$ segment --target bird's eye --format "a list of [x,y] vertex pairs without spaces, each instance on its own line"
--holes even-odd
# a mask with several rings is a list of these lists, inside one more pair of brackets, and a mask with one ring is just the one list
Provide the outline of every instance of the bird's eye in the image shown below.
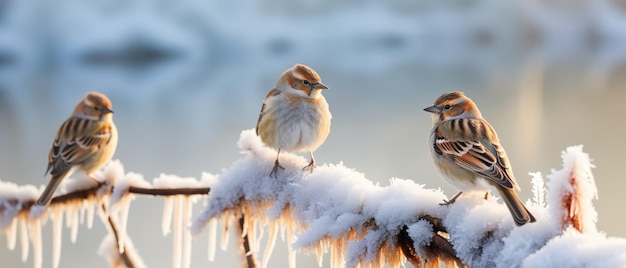
[[311,83],[307,80],[304,80],[302,81],[304,85],[308,85]]
[[451,108],[451,106],[450,105],[446,105],[445,104],[444,109],[446,109],[446,110]]
[[98,107],[93,107],[93,109],[97,111],[101,109]]

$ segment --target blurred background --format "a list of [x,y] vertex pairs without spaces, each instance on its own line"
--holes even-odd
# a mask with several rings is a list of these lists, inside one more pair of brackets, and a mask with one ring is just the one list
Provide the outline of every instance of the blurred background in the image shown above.
[[[493,0],[420,1],[410,0],[371,1],[363,0],[236,0],[226,1],[192,0],[81,1],[75,0],[41,1],[0,0],[0,180],[24,184],[44,185],[49,178],[42,176],[55,132],[87,90],[106,93],[113,102],[120,138],[116,156],[128,170],[143,174],[148,181],[162,173],[199,178],[203,171],[218,174],[241,156],[236,145],[240,131],[255,127],[262,100],[280,74],[297,62],[314,67],[330,89],[324,92],[333,113],[331,134],[315,155],[319,164],[342,162],[384,186],[393,177],[411,179],[452,196],[456,192],[440,178],[432,164],[426,143],[431,124],[431,116],[421,110],[446,91],[461,90],[474,100],[497,131],[511,159],[524,200],[531,198],[530,172],[540,171],[545,175],[561,167],[560,152],[570,145],[583,144],[596,165],[595,173],[600,199],[595,203],[599,213],[598,229],[612,236],[626,237],[626,220],[622,215],[626,177],[621,169],[626,159],[626,121],[620,106],[626,97],[626,0],[497,1]],[[148,267],[168,267],[172,260],[172,237],[161,237],[162,199],[140,197],[132,203],[128,231]],[[90,231],[81,226],[77,244],[70,244],[68,231],[64,232],[61,267],[108,266],[95,252],[106,231],[98,221]],[[228,252],[218,251],[216,263],[207,262],[206,232],[195,239],[192,266],[238,267],[238,248],[231,242]],[[19,251],[10,251],[2,244],[0,258],[6,267],[32,267],[32,258],[22,264]],[[52,229],[49,223],[44,230],[44,267],[50,267]],[[277,245],[270,266],[286,267],[286,244]],[[317,267],[314,257],[299,254],[297,267]]]

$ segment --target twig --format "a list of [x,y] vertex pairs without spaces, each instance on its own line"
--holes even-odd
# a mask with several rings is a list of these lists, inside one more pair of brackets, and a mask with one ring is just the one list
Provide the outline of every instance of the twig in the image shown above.
[[[162,196],[181,195],[207,195],[210,191],[210,187],[194,188],[166,188],[162,189],[154,188],[146,188],[130,186],[128,190],[129,193],[144,195]],[[102,186],[94,186],[94,187],[72,192],[52,198],[51,205],[59,203],[63,203],[75,200],[81,199],[85,199],[96,195],[98,190]],[[30,209],[30,207],[28,204],[23,207],[23,209]],[[31,204],[31,206],[35,203]]]
[[414,242],[407,232],[408,227],[405,225],[398,235],[397,240],[400,247],[407,260],[415,267],[421,267],[428,262],[437,262],[441,260],[445,262],[454,262],[458,266],[464,267],[464,265],[460,259],[456,256],[456,252],[449,240],[443,237],[440,233],[445,231],[445,227],[442,223],[442,220],[428,215],[424,215],[419,218],[428,222],[433,226],[433,235],[430,244],[421,248],[423,256],[419,256],[414,246]]
[[[104,215],[108,215],[107,218],[108,218],[108,222],[114,235],[115,239],[117,242],[120,240],[119,233],[119,229],[117,223],[107,212],[107,210],[105,205],[104,203],[100,206],[103,211]],[[137,267],[136,262],[130,255],[126,249],[124,245],[121,246],[125,248],[124,249],[123,252],[119,253],[121,258],[127,268],[133,268]]]
[[244,229],[245,220],[245,216],[246,215],[242,214],[238,221],[238,227],[239,237],[241,237],[241,248],[243,252],[243,256],[245,256],[245,262],[244,267],[250,268],[254,268],[258,267],[257,261],[255,256],[252,252],[250,246],[248,234],[243,235]]
[[183,195],[207,195],[210,191],[210,187],[200,188],[173,188],[165,189],[147,188],[135,187],[131,186],[129,189],[129,193],[148,195],[160,196]]

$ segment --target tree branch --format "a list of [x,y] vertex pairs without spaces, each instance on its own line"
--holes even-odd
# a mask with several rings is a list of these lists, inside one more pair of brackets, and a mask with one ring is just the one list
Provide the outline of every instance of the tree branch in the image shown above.
[[[128,188],[128,192],[130,193],[142,195],[164,196],[179,195],[207,195],[210,191],[210,187],[192,188],[145,188],[132,186]],[[51,205],[60,203],[64,203],[76,200],[85,199],[96,196],[97,192],[102,186],[99,185],[85,189],[72,192],[52,198]],[[27,204],[22,208],[26,210],[31,208],[30,206],[34,205],[34,202],[30,204]]]
[[[120,240],[119,232],[119,228],[116,221],[107,213],[107,210],[105,204],[101,204],[101,208],[103,211],[104,215],[107,215],[108,223],[109,224],[114,235],[116,241]],[[132,258],[126,249],[124,245],[123,244],[124,250],[123,248],[123,252],[119,253],[121,258],[124,263],[125,266],[129,268],[133,268],[138,267],[136,263],[138,262]]]
[[443,237],[440,233],[445,232],[445,226],[443,226],[441,219],[435,218],[429,215],[420,216],[420,220],[424,220],[430,223],[433,227],[433,236],[430,244],[421,248],[421,251],[424,256],[420,257],[415,248],[413,239],[409,235],[407,231],[408,227],[405,225],[398,235],[397,240],[400,247],[407,260],[415,267],[422,267],[425,263],[432,262],[437,262],[441,260],[445,262],[452,262],[461,267],[465,266],[460,259],[456,256],[456,252],[449,240]]
[[164,189],[148,188],[144,188],[131,186],[129,189],[129,193],[148,195],[160,196],[183,195],[208,195],[210,191],[210,187],[198,188],[168,188]]
[[250,268],[254,268],[258,267],[258,264],[256,258],[254,254],[251,250],[248,234],[243,235],[244,231],[245,220],[245,216],[246,215],[242,214],[238,221],[238,228],[239,236],[241,239],[241,248],[243,255],[244,257],[245,255],[245,260],[244,267]]

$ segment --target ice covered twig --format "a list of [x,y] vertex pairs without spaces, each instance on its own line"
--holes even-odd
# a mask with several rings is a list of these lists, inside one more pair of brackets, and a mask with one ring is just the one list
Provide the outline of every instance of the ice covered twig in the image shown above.
[[[126,224],[129,214],[130,203],[135,195],[180,196],[189,197],[207,195],[209,191],[208,182],[213,177],[208,174],[203,175],[202,181],[180,185],[178,178],[173,176],[171,185],[156,187],[144,181],[142,175],[130,172],[125,174],[123,167],[119,161],[113,160],[100,172],[93,174],[102,182],[98,184],[87,178],[68,178],[63,181],[60,188],[60,194],[53,198],[48,206],[36,206],[35,201],[38,197],[41,189],[31,185],[18,186],[12,183],[0,181],[0,228],[8,235],[8,249],[14,249],[18,235],[22,244],[22,260],[26,261],[31,247],[34,251],[34,267],[41,267],[41,227],[50,218],[53,222],[53,264],[58,266],[58,261],[61,254],[61,232],[64,218],[71,231],[72,242],[76,241],[79,224],[85,224],[91,229],[95,212],[106,206],[106,213],[101,213],[101,218],[115,239],[120,259],[125,260],[126,266],[141,267],[138,255],[134,252],[125,253],[129,246],[129,238],[126,232]],[[191,237],[186,228],[180,228],[185,231],[185,236],[189,242]],[[29,247],[29,236],[33,246]],[[190,248],[185,252],[191,252]]]
[[[264,146],[253,130],[242,131],[238,145],[245,156],[221,174],[211,190],[206,206],[191,228],[198,235],[209,223],[220,220],[228,224],[235,223],[240,215],[245,215],[244,233],[248,236],[251,250],[247,255],[258,254],[259,230],[270,230],[265,255],[272,251],[277,230],[289,245],[289,267],[295,267],[295,253],[299,251],[314,252],[321,264],[324,254],[330,252],[331,267],[358,266],[366,267],[385,265],[397,266],[405,261],[404,252],[416,252],[411,257],[420,256],[418,262],[431,264],[437,262],[461,264],[458,258],[452,257],[448,258],[439,247],[444,247],[450,252],[454,252],[449,241],[438,235],[432,224],[414,224],[422,220],[429,219],[438,224],[446,209],[437,204],[446,197],[440,191],[427,189],[410,180],[392,179],[389,186],[383,187],[376,185],[359,173],[342,165],[323,165],[316,168],[314,172],[303,172],[302,168],[307,164],[303,157],[287,153],[281,154],[280,161],[284,168],[276,178],[269,176],[276,155],[274,151]],[[264,255],[261,267],[266,267],[268,258]],[[423,255],[430,247],[432,255]],[[442,238],[431,243],[433,237]]]
[[[407,261],[417,267],[438,267],[440,263],[450,266],[491,267],[548,267],[566,263],[613,267],[622,266],[626,259],[626,239],[607,237],[595,229],[597,214],[591,201],[598,196],[589,159],[580,146],[569,148],[563,153],[564,169],[552,172],[544,188],[541,173],[532,173],[534,186],[531,190],[534,202],[525,202],[538,221],[519,227],[515,226],[505,206],[496,198],[484,199],[484,193],[467,193],[450,206],[439,206],[439,201],[446,198],[440,190],[428,189],[414,181],[392,178],[386,187],[375,184],[360,173],[339,164],[323,164],[310,173],[301,170],[308,162],[302,157],[288,153],[281,153],[280,162],[285,167],[276,178],[268,177],[277,153],[264,146],[252,129],[243,131],[238,145],[245,155],[218,176],[203,174],[202,180],[163,175],[152,183],[143,182],[139,174],[105,171],[106,182],[99,186],[73,187],[53,200],[51,205],[35,217],[27,217],[38,192],[30,190],[21,195],[16,185],[0,183],[0,222],[5,229],[9,249],[15,248],[18,232],[20,241],[28,241],[30,235],[34,250],[34,264],[41,265],[41,223],[56,210],[69,215],[67,222],[78,223],[76,209],[81,209],[80,215],[91,215],[105,203],[112,209],[100,215],[109,228],[113,245],[107,248],[115,263],[124,263],[124,254],[133,254],[121,220],[126,218],[131,194],[165,196],[163,233],[169,233],[170,225],[174,220],[174,267],[189,267],[190,238],[188,227],[193,199],[209,194],[200,217],[195,217],[190,230],[197,235],[206,226],[210,226],[209,237],[215,239],[218,220],[224,222],[224,228],[237,228],[246,267],[267,267],[277,237],[287,241],[290,267],[295,267],[295,257],[298,252],[315,252],[321,265],[326,254],[330,255],[330,267],[399,267]],[[209,240],[209,260],[214,258],[215,241]],[[221,248],[227,249],[228,233],[225,229]],[[578,253],[571,255],[572,244],[594,245],[577,247]],[[127,260],[125,266],[140,266],[137,261]],[[261,250],[263,254],[261,264],[255,259]],[[268,240],[261,246],[260,240]]]
[[[115,243],[115,247],[110,246],[108,251],[109,253],[105,255],[109,258],[111,263],[119,262],[123,263],[125,267],[132,268],[138,268],[145,267],[142,260],[136,252],[126,233],[120,230],[118,222],[107,211],[106,205],[103,203],[101,206],[102,213],[100,217],[107,218],[102,220],[108,224],[108,228],[113,236]],[[120,241],[124,241],[120,250]],[[118,252],[113,253],[114,249]],[[123,239],[122,236],[127,236]]]
[[592,201],[598,197],[597,190],[592,172],[593,165],[588,155],[582,151],[582,145],[569,147],[562,153],[563,165],[563,169],[556,171],[550,176],[548,197],[552,210],[552,215],[557,219],[561,221],[562,231],[571,226],[582,233],[591,233],[596,232],[597,213],[593,205]]

